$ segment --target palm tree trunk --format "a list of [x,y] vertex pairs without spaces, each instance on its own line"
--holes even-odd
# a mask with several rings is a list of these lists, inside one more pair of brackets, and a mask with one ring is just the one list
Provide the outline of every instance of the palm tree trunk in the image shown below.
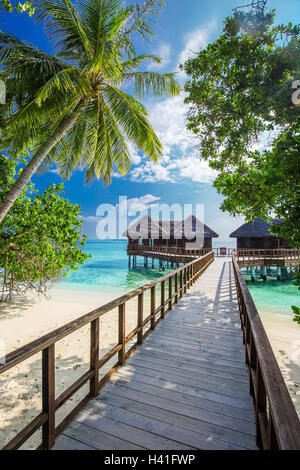
[[84,102],[82,99],[77,105],[73,113],[63,120],[54,132],[45,142],[30,160],[29,162],[15,182],[0,205],[0,224],[5,216],[29,181],[49,153],[54,147],[64,136],[76,121],[80,114]]

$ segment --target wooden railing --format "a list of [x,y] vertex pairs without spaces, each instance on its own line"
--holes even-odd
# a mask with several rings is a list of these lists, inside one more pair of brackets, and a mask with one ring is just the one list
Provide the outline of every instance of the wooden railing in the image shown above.
[[131,244],[127,246],[127,253],[129,254],[133,252],[140,252],[152,254],[162,254],[169,255],[186,256],[197,257],[202,256],[211,252],[211,249],[192,250],[188,250],[184,248],[180,247],[158,247],[143,245],[137,245]]
[[280,449],[285,450],[300,450],[300,422],[274,354],[261,320],[246,283],[241,273],[235,255],[232,256],[233,265],[244,340],[246,351],[246,362],[249,368],[250,390],[254,403],[256,418],[256,436],[258,446],[266,450]]
[[[9,442],[3,449],[17,449],[27,441],[36,431],[42,427],[42,444],[37,448],[42,449],[49,449],[53,447],[55,439],[89,401],[98,395],[100,389],[143,341],[179,300],[208,267],[214,259],[214,253],[210,252],[206,255],[193,261],[157,280],[141,287],[103,306],[7,355],[5,364],[0,366],[0,375],[38,353],[42,351],[42,412]],[[55,398],[55,344],[62,339],[90,323],[90,369],[59,396]],[[100,318],[117,307],[118,310],[119,343],[103,356],[99,358],[99,338]],[[89,381],[89,392],[58,426],[56,426],[56,411],[62,407],[69,399]],[[125,325],[126,303],[133,298],[137,298],[137,327],[125,337]],[[118,359],[114,366],[99,380],[99,371],[107,362],[113,358],[117,353]],[[144,319],[144,292],[151,290],[150,315]],[[156,306],[156,290],[160,286],[160,305]],[[135,342],[126,353],[126,345],[136,337]],[[147,325],[151,326],[145,331]]]
[[300,251],[295,249],[261,249],[263,250],[257,249],[238,249],[236,252],[236,256],[239,261],[245,261],[257,259],[258,260],[264,260],[264,259],[268,260],[272,259],[295,260],[300,259]]

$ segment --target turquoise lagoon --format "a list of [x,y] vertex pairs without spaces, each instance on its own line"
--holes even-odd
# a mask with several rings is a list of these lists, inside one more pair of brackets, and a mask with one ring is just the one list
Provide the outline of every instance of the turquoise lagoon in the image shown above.
[[300,306],[300,292],[297,286],[295,286],[292,279],[290,278],[279,281],[276,278],[274,272],[274,276],[268,277],[266,282],[257,277],[254,283],[252,283],[249,277],[245,273],[245,278],[253,299],[259,312],[271,312],[275,315],[286,316],[292,319],[293,315],[291,310],[291,306],[294,305]]
[[155,269],[150,268],[151,261],[149,259],[149,268],[144,268],[143,259],[138,257],[138,266],[133,270],[128,270],[128,257],[126,253],[127,240],[88,240],[83,250],[92,256],[76,271],[71,271],[68,276],[55,288],[65,290],[90,291],[107,294],[114,292],[118,295],[121,295],[143,285],[164,275],[167,272],[160,269],[156,260],[155,262]]

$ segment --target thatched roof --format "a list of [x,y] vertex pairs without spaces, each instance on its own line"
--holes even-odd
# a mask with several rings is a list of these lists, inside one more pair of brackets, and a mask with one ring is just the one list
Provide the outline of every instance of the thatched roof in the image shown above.
[[157,239],[159,233],[159,238],[167,239],[176,236],[179,238],[190,233],[201,233],[204,229],[204,238],[216,238],[220,236],[207,226],[198,220],[195,216],[191,216],[182,221],[157,221],[153,220],[149,216],[145,216],[129,227],[129,229],[122,236],[129,236],[132,238],[136,238],[130,235],[138,233],[140,238],[148,239],[155,234]]
[[272,219],[272,222],[268,223],[260,218],[257,218],[252,221],[244,224],[236,230],[230,234],[230,238],[241,238],[245,237],[250,238],[256,238],[273,237],[278,238],[274,234],[270,232],[270,227],[275,224],[277,225],[283,222],[283,219]]

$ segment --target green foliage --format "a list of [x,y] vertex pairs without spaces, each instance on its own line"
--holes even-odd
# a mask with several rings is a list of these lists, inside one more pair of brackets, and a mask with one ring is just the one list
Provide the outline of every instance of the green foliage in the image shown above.
[[[292,309],[294,313],[294,321],[300,324],[300,308],[296,306],[292,306]],[[300,291],[300,267],[297,269],[296,270],[294,275],[295,279],[294,284],[299,287],[298,288]]]
[[[214,183],[218,191],[226,197],[221,209],[228,211],[233,215],[242,214],[249,220],[259,216],[268,221],[271,217],[284,218],[284,223],[271,229],[276,233],[288,240],[291,246],[300,248],[300,159],[299,108],[292,105],[292,83],[300,74],[300,27],[293,24],[273,26],[275,11],[265,14],[252,12],[236,12],[233,17],[225,20],[223,34],[194,58],[187,61],[183,66],[189,78],[184,88],[188,95],[186,101],[190,107],[187,127],[198,136],[202,158],[208,160],[211,167],[218,170],[219,174]],[[254,149],[261,147],[261,151]]]
[[0,3],[0,7],[4,8],[7,11],[12,12],[15,10],[19,13],[28,12],[29,16],[32,16],[34,13],[34,8],[32,7],[32,3],[28,1],[23,2],[25,3],[19,2],[18,2],[14,4],[9,0],[1,0]]
[[[73,170],[78,167],[86,170],[86,182],[99,177],[108,184],[115,169],[125,174],[131,165],[128,141],[136,145],[147,157],[156,162],[162,153],[162,146],[148,120],[145,107],[134,97],[124,91],[124,87],[133,87],[136,96],[140,98],[150,93],[157,97],[178,95],[180,88],[173,73],[161,74],[148,71],[149,63],[161,63],[161,58],[150,54],[137,54],[135,47],[136,38],[149,40],[153,35],[152,24],[164,4],[164,0],[148,0],[140,4],[126,5],[122,0],[79,0],[76,4],[69,0],[33,0],[35,22],[43,22],[45,30],[55,49],[55,55],[50,55],[31,44],[20,41],[12,35],[0,33],[0,59],[6,79],[8,96],[13,100],[15,112],[9,114],[0,144],[3,148],[11,147],[16,154],[22,154],[28,146],[34,153],[50,142],[49,150],[40,170],[44,170],[53,164],[58,166],[59,172],[63,177],[69,177]],[[51,139],[60,123],[67,121],[79,105],[80,114],[75,123],[63,133],[54,145]]]
[[294,313],[294,321],[299,324],[300,324],[300,308],[295,306],[292,306],[292,309]]
[[[31,182],[20,196],[0,227],[0,261],[1,301],[11,300],[14,294],[22,294],[29,290],[33,290],[45,294],[52,283],[60,279],[71,269],[75,269],[89,257],[81,251],[80,246],[84,246],[86,237],[81,234],[80,208],[61,196],[64,192],[63,185],[53,185],[46,189],[43,194],[38,194]],[[23,162],[12,157],[1,155],[0,164],[0,177],[1,199],[5,197],[6,193],[15,180],[16,174],[16,166]]]

